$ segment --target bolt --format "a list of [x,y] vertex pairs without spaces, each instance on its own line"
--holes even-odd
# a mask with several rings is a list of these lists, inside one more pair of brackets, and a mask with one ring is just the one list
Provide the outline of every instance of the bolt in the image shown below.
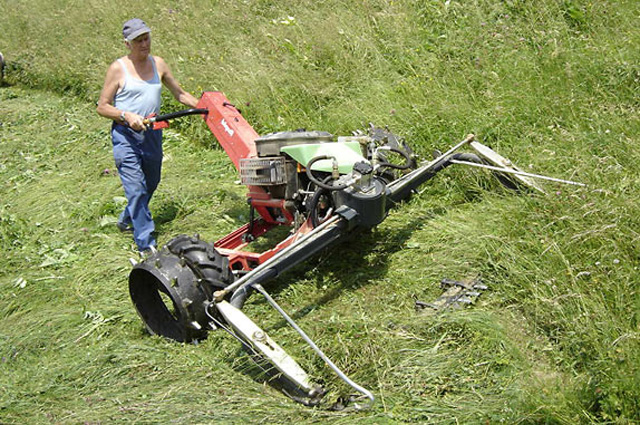
[[253,335],[253,339],[257,341],[258,342],[265,342],[266,340],[266,335],[263,331],[259,330],[256,330]]

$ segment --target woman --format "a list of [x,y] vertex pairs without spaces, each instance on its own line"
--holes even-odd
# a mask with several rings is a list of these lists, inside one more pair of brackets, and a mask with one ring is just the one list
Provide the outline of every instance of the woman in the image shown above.
[[151,30],[142,20],[135,18],[126,22],[123,27],[123,34],[129,54],[113,62],[109,67],[98,103],[97,111],[99,115],[113,120],[111,133],[112,137],[114,158],[124,189],[128,204],[118,218],[117,226],[122,231],[133,230],[134,240],[141,253],[155,247],[156,242],[153,234],[155,227],[149,208],[149,202],[160,180],[162,159],[162,130],[146,130],[143,121],[145,117],[160,110],[162,84],[167,87],[176,100],[189,107],[195,107],[198,102],[196,98],[183,90],[162,58],[151,55]]

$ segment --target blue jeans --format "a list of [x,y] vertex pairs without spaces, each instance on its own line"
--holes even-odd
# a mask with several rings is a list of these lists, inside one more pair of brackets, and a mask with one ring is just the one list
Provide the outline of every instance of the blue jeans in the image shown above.
[[132,225],[134,240],[139,250],[143,251],[157,244],[152,233],[155,227],[149,208],[149,202],[160,181],[162,161],[162,130],[149,130],[142,132],[137,132],[125,126],[114,123],[111,131],[115,164],[118,170],[128,203],[124,210],[120,215],[118,221],[127,225]]

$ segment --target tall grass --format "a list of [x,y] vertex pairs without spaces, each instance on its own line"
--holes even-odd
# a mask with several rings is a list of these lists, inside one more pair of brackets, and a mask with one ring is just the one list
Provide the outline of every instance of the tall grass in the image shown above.
[[[635,27],[640,5],[632,0],[589,2],[577,0],[497,1],[235,1],[114,4],[101,0],[12,2],[0,0],[0,48],[8,62],[6,85],[0,89],[0,244],[3,266],[0,273],[0,423],[165,423],[314,422],[353,423],[636,422],[640,420],[640,298],[637,291],[639,224],[637,162],[640,34]],[[444,149],[470,132],[525,169],[588,183],[584,189],[546,184],[547,195],[513,194],[481,171],[450,168],[425,185],[423,193],[393,211],[381,227],[334,248],[271,284],[274,295],[340,367],[378,396],[373,410],[357,414],[327,410],[329,403],[349,391],[260,300],[251,301],[246,309],[330,391],[327,404],[317,409],[303,408],[251,377],[249,362],[233,340],[218,332],[198,346],[176,344],[146,336],[127,296],[128,258],[136,253],[129,235],[117,234],[111,226],[122,205],[122,191],[113,169],[107,123],[93,112],[107,66],[126,51],[119,35],[123,21],[138,15],[153,28],[153,52],[165,58],[188,91],[223,90],[260,133],[306,127],[345,135],[373,121],[400,133],[423,157]],[[152,204],[162,243],[180,233],[197,233],[213,241],[248,220],[242,187],[235,184],[236,172],[200,121],[186,119],[165,134],[164,179]],[[489,288],[472,307],[436,316],[413,312],[413,299],[434,300],[439,294],[439,279],[481,275]],[[181,108],[166,95],[163,111]]]

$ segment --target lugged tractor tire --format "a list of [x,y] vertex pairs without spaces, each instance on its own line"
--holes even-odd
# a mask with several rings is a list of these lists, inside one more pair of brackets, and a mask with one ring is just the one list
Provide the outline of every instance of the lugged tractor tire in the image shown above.
[[234,281],[234,277],[228,266],[228,259],[216,251],[212,244],[200,240],[198,236],[181,235],[171,240],[165,247],[134,267],[129,276],[129,289],[131,298],[138,313],[150,333],[180,342],[188,342],[206,338],[208,330],[216,328],[211,324],[211,318],[206,312],[216,290],[224,288]]
[[206,283],[203,289],[212,291],[210,295],[212,296],[214,290],[225,288],[230,283],[233,281],[233,275],[229,267],[228,259],[220,254],[213,246],[213,245],[199,239],[198,235],[191,237],[184,235],[180,235],[170,241],[167,245],[167,249],[172,253],[183,259],[192,269],[196,273],[197,277]]

